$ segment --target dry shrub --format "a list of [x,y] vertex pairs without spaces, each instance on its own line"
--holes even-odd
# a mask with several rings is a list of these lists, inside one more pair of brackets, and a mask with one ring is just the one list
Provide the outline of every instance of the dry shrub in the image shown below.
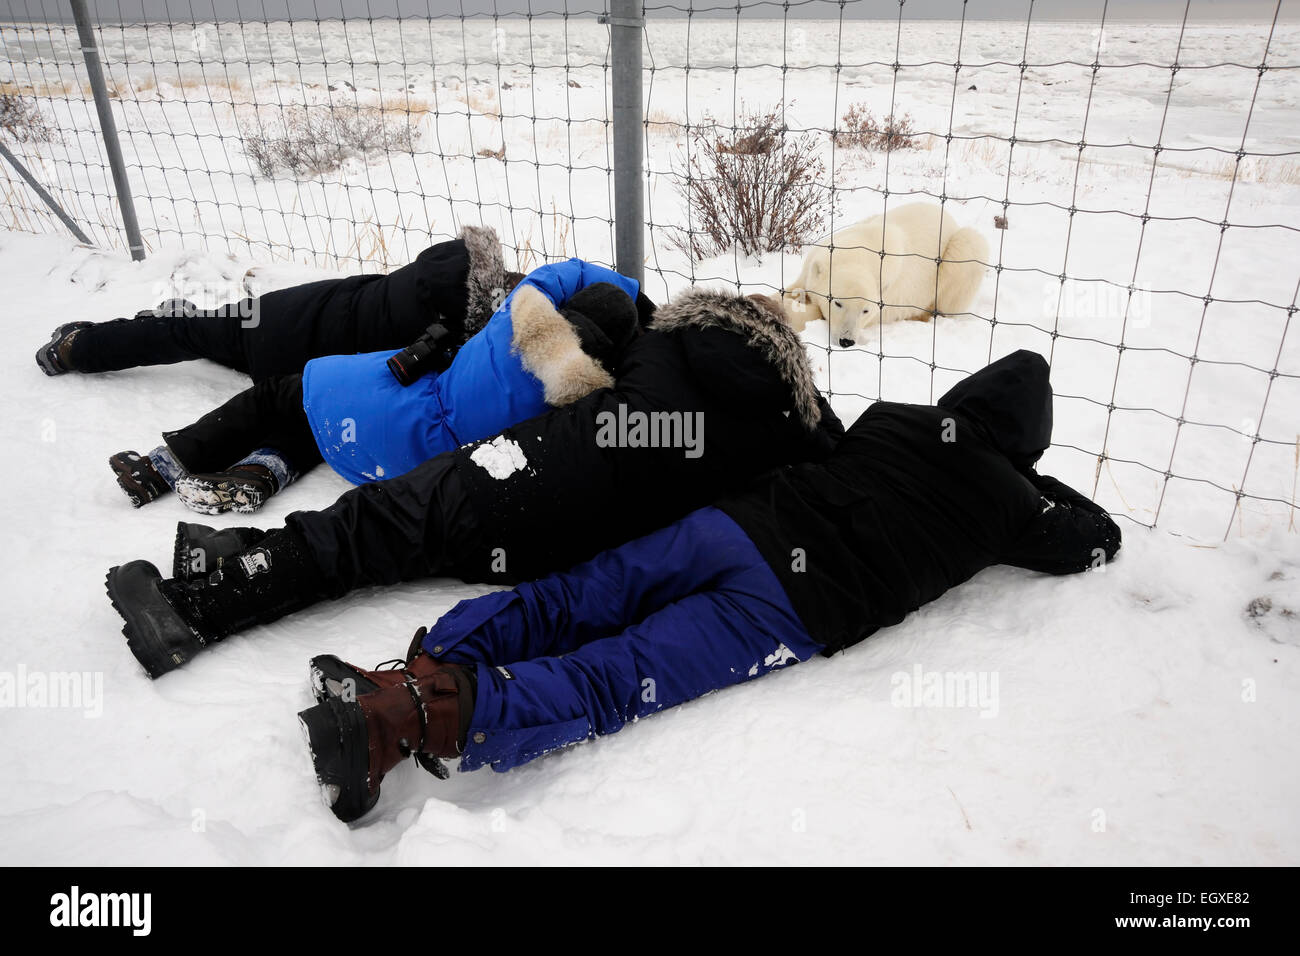
[[263,176],[271,178],[283,172],[296,177],[319,175],[338,169],[350,158],[368,159],[372,154],[390,152],[413,152],[420,132],[407,121],[406,114],[387,111],[378,106],[328,105],[287,107],[268,123],[260,113],[238,123],[246,153]]
[[841,126],[832,134],[836,147],[858,148],[869,151],[890,151],[920,148],[910,113],[898,118],[891,114],[882,123],[878,121],[870,109],[863,104],[855,104],[848,109],[841,119]]
[[646,114],[645,121],[646,133],[647,137],[662,137],[675,138],[685,129],[684,125],[679,117],[661,109],[652,109]]
[[812,135],[792,136],[778,118],[780,108],[747,112],[743,108],[739,123],[725,138],[714,123],[691,131],[693,151],[678,187],[690,210],[691,230],[673,238],[676,246],[696,260],[719,254],[735,246],[747,255],[798,248],[821,233],[829,206],[825,191],[816,181],[825,172]]
[[434,109],[428,98],[418,95],[414,95],[409,91],[386,94],[380,98],[378,108],[386,113],[397,114],[405,116],[422,116],[434,113]]
[[465,89],[456,95],[472,110],[490,119],[500,120],[502,116],[502,110],[497,91],[494,87],[488,87],[482,91]]
[[7,91],[0,93],[0,128],[20,142],[49,142],[53,135],[53,129],[38,105],[27,98]]

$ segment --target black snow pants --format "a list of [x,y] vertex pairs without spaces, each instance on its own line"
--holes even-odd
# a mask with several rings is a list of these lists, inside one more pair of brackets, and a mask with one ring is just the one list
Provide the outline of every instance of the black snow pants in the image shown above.
[[285,522],[303,538],[320,568],[330,597],[337,598],[357,588],[388,585],[435,576],[453,576],[469,582],[510,581],[492,573],[495,555],[484,541],[482,525],[451,452],[437,456],[398,478],[364,484],[343,494],[334,505],[323,510],[295,512]]
[[206,359],[250,375],[255,381],[301,372],[308,361],[316,357],[403,348],[418,339],[441,312],[459,328],[465,314],[465,285],[469,262],[464,241],[452,240],[427,248],[412,262],[385,275],[361,275],[306,283],[189,314],[154,315],[150,310],[131,318],[94,324],[81,330],[70,348],[69,361],[80,372],[101,372]]
[[223,471],[258,449],[273,449],[283,456],[292,470],[301,475],[323,461],[303,408],[303,390],[301,373],[264,380],[237,395],[193,424],[163,435],[168,447],[189,473],[198,474]]

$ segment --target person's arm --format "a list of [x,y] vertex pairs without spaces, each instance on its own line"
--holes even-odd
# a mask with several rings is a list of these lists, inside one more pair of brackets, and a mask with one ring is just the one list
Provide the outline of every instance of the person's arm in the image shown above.
[[807,432],[807,460],[820,461],[830,456],[845,434],[844,426],[824,396],[819,394],[818,403],[821,413],[820,421],[812,432]]
[[1042,509],[1011,549],[1001,558],[1002,563],[1050,574],[1063,575],[1089,570],[1113,559],[1121,544],[1120,529],[1105,511],[1085,496],[1052,477],[1031,472],[1027,476],[1041,495]]
[[818,398],[818,404],[821,411],[821,419],[819,427],[835,445],[845,436],[845,427],[834,411],[826,397],[819,393]]

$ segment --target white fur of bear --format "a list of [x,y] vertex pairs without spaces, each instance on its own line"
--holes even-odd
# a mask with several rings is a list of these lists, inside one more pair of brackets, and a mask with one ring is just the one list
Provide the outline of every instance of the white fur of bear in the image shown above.
[[812,247],[805,256],[799,276],[784,293],[783,306],[792,327],[801,332],[807,322],[825,318],[830,323],[830,339],[846,347],[855,344],[860,333],[876,322],[906,319],[927,320],[934,314],[955,315],[967,311],[982,282],[989,257],[988,241],[974,228],[963,228],[937,204],[922,202],[900,206],[836,232],[829,242]]

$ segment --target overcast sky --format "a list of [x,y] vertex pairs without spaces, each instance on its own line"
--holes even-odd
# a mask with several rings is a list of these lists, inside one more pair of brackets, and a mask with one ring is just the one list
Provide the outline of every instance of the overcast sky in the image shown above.
[[[588,15],[607,6],[608,0],[401,0],[90,0],[92,15],[104,21],[177,20],[242,20],[409,16],[492,13],[514,14],[531,10],[536,14],[569,11],[571,15]],[[1278,0],[1191,0],[1190,20],[1271,20]],[[1181,20],[1186,0],[1110,0],[1106,18],[1116,20]],[[0,0],[0,19],[55,20],[68,17],[68,0]],[[1035,0],[1034,19],[1099,20],[1104,0]],[[968,0],[966,17],[974,19],[1024,19],[1030,6],[1029,0]],[[682,17],[688,5],[701,12],[716,6],[716,15],[733,16],[734,0],[646,0],[652,16]],[[904,18],[958,19],[961,15],[962,0],[906,0]],[[844,12],[848,17],[897,19],[898,0],[849,0]],[[838,16],[837,0],[814,0],[791,7],[791,16],[830,18]],[[782,14],[781,3],[744,0],[746,16],[779,18]],[[1300,18],[1300,0],[1282,0],[1281,13],[1283,19]]]

